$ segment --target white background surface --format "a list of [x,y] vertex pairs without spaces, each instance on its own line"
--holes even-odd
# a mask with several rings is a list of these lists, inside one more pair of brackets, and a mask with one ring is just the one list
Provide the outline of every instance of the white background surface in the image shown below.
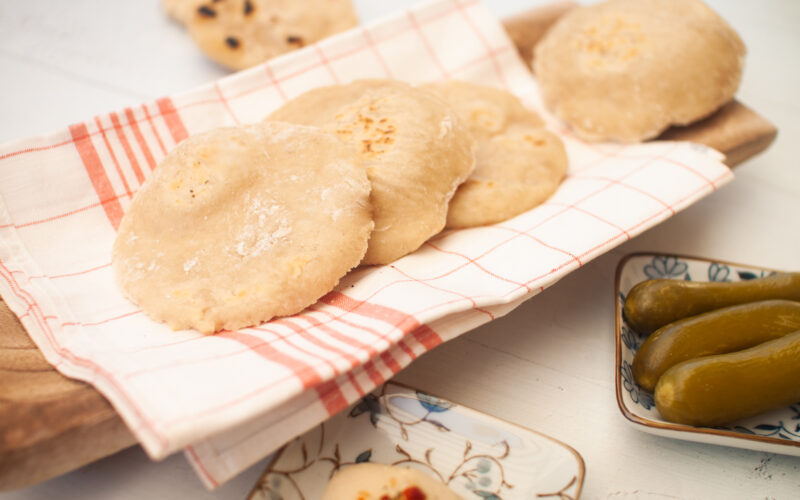
[[[748,48],[747,66],[738,98],[777,125],[779,138],[767,152],[734,169],[738,179],[696,205],[575,272],[507,316],[434,349],[398,376],[399,380],[457,402],[553,436],[573,446],[583,455],[587,469],[582,498],[619,499],[800,498],[800,458],[683,442],[644,434],[630,426],[618,412],[613,389],[613,276],[621,256],[639,250],[673,252],[782,269],[800,270],[800,171],[796,153],[800,135],[800,65],[796,62],[800,41],[800,1],[708,0],[741,34]],[[228,73],[202,57],[183,30],[165,18],[157,0],[0,0],[0,143],[45,132],[100,114],[184,90]],[[180,454],[154,464],[136,447],[67,475],[18,492],[0,494],[1,499],[68,498],[244,498],[264,467],[263,461],[215,492],[206,492]],[[355,0],[363,21],[412,5],[410,0]],[[484,0],[500,18],[525,9],[543,0]]]

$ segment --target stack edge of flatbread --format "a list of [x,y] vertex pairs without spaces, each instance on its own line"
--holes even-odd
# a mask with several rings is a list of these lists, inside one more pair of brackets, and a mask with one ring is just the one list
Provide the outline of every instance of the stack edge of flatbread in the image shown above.
[[298,313],[329,291],[355,266],[388,264],[412,252],[446,227],[469,227],[499,222],[533,208],[552,195],[567,171],[567,155],[559,137],[546,130],[540,117],[523,107],[516,97],[498,89],[454,81],[416,87],[394,80],[362,80],[345,85],[317,88],[290,101],[261,123],[215,129],[183,141],[163,161],[139,191],[122,221],[113,249],[112,261],[117,279],[128,297],[152,317],[176,329],[193,328],[206,333],[255,325],[275,317]]

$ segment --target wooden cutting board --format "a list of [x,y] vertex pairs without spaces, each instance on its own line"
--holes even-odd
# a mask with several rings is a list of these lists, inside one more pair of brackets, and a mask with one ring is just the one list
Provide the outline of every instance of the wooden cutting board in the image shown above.
[[[17,489],[64,473],[135,444],[135,440],[109,403],[90,385],[64,377],[50,366],[30,339],[17,318],[0,299],[0,490]],[[733,101],[712,116],[692,126],[670,129],[661,138],[696,141],[727,154],[726,164],[734,166],[766,149],[778,133],[772,124],[739,102]],[[506,19],[503,23],[525,61],[531,61],[533,47],[555,19],[574,6],[574,2],[562,2],[535,9]]]

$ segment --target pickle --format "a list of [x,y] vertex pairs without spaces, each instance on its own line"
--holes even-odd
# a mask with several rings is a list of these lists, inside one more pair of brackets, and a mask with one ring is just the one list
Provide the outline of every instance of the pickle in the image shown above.
[[644,341],[635,354],[632,365],[633,376],[639,386],[649,391],[653,391],[660,376],[670,367],[680,362],[698,357],[739,351],[782,336],[800,329],[800,302],[781,300],[770,300],[726,307],[673,322],[657,330]]
[[698,282],[661,279],[644,281],[636,285],[629,291],[623,309],[624,317],[633,329],[644,334],[649,334],[661,327],[677,320],[727,306],[763,300],[782,299],[800,301],[800,273],[785,273],[747,281],[733,282]]
[[741,351],[692,359],[678,364],[666,371],[658,381],[655,391],[655,404],[662,417],[672,422],[697,426],[719,426],[800,401],[800,330]]

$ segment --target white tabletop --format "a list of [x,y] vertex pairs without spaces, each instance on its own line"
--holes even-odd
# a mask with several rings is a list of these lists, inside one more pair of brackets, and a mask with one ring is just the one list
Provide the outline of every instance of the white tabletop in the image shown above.
[[[800,1],[706,0],[738,30],[748,47],[747,66],[738,98],[777,125],[780,136],[768,151],[735,168],[736,180],[704,200],[578,270],[508,315],[433,350],[400,374],[398,380],[468,406],[556,437],[577,449],[584,458],[587,470],[582,498],[706,499],[711,498],[798,498],[800,494],[800,458],[685,442],[652,436],[631,427],[620,414],[614,397],[613,310],[613,276],[621,256],[634,251],[649,250],[701,256],[780,269],[800,270],[800,168],[797,164],[797,143],[800,139],[800,65],[796,62],[800,41]],[[183,30],[160,13],[159,0],[116,1],[102,0],[4,0],[0,5],[0,142],[47,132],[95,115],[196,86],[228,73],[202,57]],[[266,464],[260,463],[214,492],[206,492],[180,454],[154,464],[136,447],[66,475],[18,492],[0,494],[2,499],[67,498],[244,498]],[[356,0],[363,21],[412,4],[410,0]],[[508,16],[545,0],[494,0],[485,2],[499,16]]]

